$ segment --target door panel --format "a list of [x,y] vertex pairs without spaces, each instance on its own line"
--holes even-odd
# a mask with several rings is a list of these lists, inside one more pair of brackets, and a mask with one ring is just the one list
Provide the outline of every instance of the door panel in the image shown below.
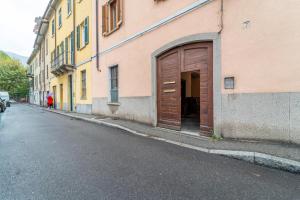
[[211,132],[213,127],[213,82],[212,84],[213,79],[212,68],[213,68],[212,47],[212,43],[197,43],[195,44],[187,45],[182,47],[182,55],[181,72],[200,70],[200,130],[206,132]]
[[202,57],[200,68],[200,130],[202,131],[211,133],[213,129],[213,65],[212,48],[212,44],[210,43],[203,43],[205,44],[201,44],[205,47],[206,50],[205,57]]
[[179,97],[181,93],[180,88],[180,53],[178,49],[177,49],[160,56],[158,59],[157,82],[158,80],[157,86],[158,96],[157,100],[158,110],[158,122],[159,126],[164,127],[175,129],[177,130],[180,129],[181,121],[181,113],[180,115],[181,110],[180,99]]
[[185,46],[182,47],[182,59],[181,72],[194,71],[200,70],[200,68],[202,68],[204,67],[202,66],[207,64],[207,59],[208,55],[207,48],[206,46],[200,43],[196,43],[198,44],[194,44]]
[[57,106],[57,95],[56,86],[53,86],[53,94],[54,106],[55,110],[57,108],[56,104]]
[[63,97],[64,99],[63,94],[63,84],[60,84],[60,110],[63,110]]
[[206,42],[204,43],[198,43],[186,45],[172,50],[160,56],[157,61],[158,66],[157,73],[157,91],[158,99],[157,97],[158,113],[158,126],[176,129],[181,129],[181,72],[200,71],[200,95],[199,99],[200,109],[200,131],[212,132],[213,128],[213,56],[212,43]]
[[70,110],[72,113],[73,109],[73,80],[72,75],[70,75],[68,76],[69,82],[69,102]]

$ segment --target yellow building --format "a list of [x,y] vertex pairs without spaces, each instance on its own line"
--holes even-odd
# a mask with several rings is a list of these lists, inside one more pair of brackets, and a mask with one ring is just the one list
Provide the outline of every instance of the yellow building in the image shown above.
[[[51,0],[48,5],[40,24],[34,48],[45,51],[45,65],[48,72],[48,87],[54,98],[55,108],[58,109],[83,113],[91,113],[92,108],[91,107],[92,102],[91,95],[91,73],[92,51],[92,29],[91,20],[93,16],[91,0]],[[39,48],[42,46],[46,48]]]

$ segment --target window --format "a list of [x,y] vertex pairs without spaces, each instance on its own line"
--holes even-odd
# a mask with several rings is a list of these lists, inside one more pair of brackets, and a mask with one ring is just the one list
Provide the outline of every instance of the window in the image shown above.
[[115,1],[111,3],[110,6],[110,20],[111,18],[110,22],[110,26],[112,30],[115,30],[117,27],[117,8],[116,1]]
[[40,46],[39,53],[39,65],[41,68],[42,56],[42,48]]
[[123,13],[123,0],[111,0],[106,4],[102,6],[102,32],[103,36],[106,36],[119,29],[122,23]]
[[65,63],[68,64],[69,64],[70,59],[69,58],[70,53],[69,52],[70,37],[69,35],[66,39],[65,37]]
[[46,45],[42,44],[42,54],[41,52],[42,56],[42,61],[44,64],[45,60],[45,46]]
[[69,16],[72,12],[72,0],[67,0],[67,8],[68,14]]
[[74,35],[74,31],[72,31],[70,38],[70,54],[71,64],[74,65],[75,63],[74,55],[75,49],[75,42]]
[[45,42],[46,50],[46,55],[48,55],[48,39],[47,37]]
[[86,95],[87,91],[86,86],[86,70],[82,70],[84,71],[81,71],[81,99],[86,99]]
[[84,35],[84,42],[86,46],[89,42],[89,19],[87,16],[84,21],[84,30],[85,34]]
[[58,15],[59,28],[63,27],[62,26],[62,12],[61,7],[58,12],[59,17]]
[[66,64],[70,64],[74,65],[74,32],[73,32],[66,38],[65,39],[65,60],[66,58],[65,62]]
[[59,59],[59,62],[62,62],[58,64],[65,64],[64,55],[64,42],[61,42],[58,48],[59,48],[59,50],[60,54],[58,55]]
[[87,16],[84,21],[85,22],[83,22],[79,25],[77,27],[77,50],[79,50],[87,45],[88,45],[89,41],[89,19]]
[[110,67],[110,99],[112,103],[117,103],[118,101],[118,66],[112,66],[114,67]]
[[55,51],[51,52],[51,61],[52,63],[55,59],[55,52],[53,52]]
[[82,24],[80,25],[81,35],[81,42],[80,47],[84,47],[85,45],[85,40],[86,34],[84,26],[84,24]]
[[55,33],[55,22],[53,18],[52,23],[52,37]]

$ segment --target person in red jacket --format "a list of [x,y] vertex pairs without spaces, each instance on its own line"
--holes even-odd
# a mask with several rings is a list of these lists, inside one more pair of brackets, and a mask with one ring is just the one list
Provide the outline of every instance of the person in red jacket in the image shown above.
[[48,109],[54,108],[53,107],[53,99],[52,95],[48,92],[47,97],[47,101]]

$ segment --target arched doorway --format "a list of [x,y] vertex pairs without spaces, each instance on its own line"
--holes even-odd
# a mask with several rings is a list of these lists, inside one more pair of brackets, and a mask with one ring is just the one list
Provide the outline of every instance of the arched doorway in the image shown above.
[[158,126],[172,129],[181,130],[185,124],[186,125],[193,129],[196,123],[201,132],[206,133],[212,133],[213,129],[213,48],[211,42],[201,42],[179,46],[164,53],[157,58],[157,112]]

